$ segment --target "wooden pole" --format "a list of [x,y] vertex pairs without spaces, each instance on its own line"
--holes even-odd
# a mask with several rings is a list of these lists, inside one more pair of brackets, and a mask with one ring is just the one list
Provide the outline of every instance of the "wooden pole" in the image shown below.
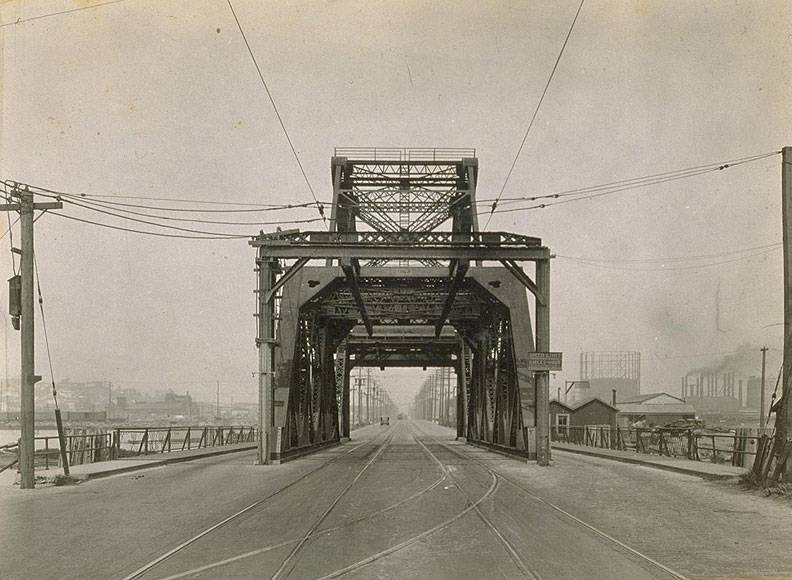
[[[792,277],[792,147],[784,147],[782,151],[782,215],[784,262],[784,330],[783,383],[781,408],[776,415],[776,429],[777,443],[776,448],[780,454],[784,448],[792,430]],[[784,480],[789,481],[792,474],[792,461],[788,461],[784,473]],[[784,460],[779,454],[778,461]]]
[[34,244],[33,227],[34,201],[32,192],[18,189],[21,208],[21,252],[22,299],[21,306],[21,361],[22,367],[21,398],[21,435],[19,449],[21,482],[20,489],[32,489],[35,485],[34,464],[35,442],[35,432],[34,325]]
[[764,346],[761,348],[762,358],[760,393],[760,417],[759,423],[760,431],[759,435],[761,436],[766,426],[766,411],[765,407],[766,401],[766,354],[768,350],[768,347]]

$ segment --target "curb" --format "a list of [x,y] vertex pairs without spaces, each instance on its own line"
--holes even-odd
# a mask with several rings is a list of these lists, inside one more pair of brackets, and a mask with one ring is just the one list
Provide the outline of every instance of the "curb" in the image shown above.
[[174,463],[178,463],[233,453],[237,452],[246,451],[257,448],[257,443],[252,443],[243,447],[236,447],[232,449],[223,449],[198,455],[175,457],[165,459],[148,461],[146,460],[129,460],[129,465],[92,473],[78,474],[72,474],[73,478],[81,482],[124,473],[162,466]]
[[607,455],[581,449],[559,448],[553,446],[552,451],[573,453],[601,458],[625,463],[638,465],[695,476],[705,479],[714,480],[725,480],[739,477],[739,474],[715,474],[703,472],[698,470],[681,466],[652,463],[640,459],[628,457]]

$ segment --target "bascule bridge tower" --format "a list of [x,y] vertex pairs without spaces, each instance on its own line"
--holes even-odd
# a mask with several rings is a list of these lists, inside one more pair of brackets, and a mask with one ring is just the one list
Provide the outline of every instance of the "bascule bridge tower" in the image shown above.
[[[331,162],[333,194],[329,231],[263,233],[250,243],[257,248],[259,345],[261,374],[262,441],[260,461],[288,459],[349,437],[349,376],[354,367],[453,367],[457,376],[457,435],[471,443],[510,450],[545,464],[549,459],[547,405],[548,369],[537,363],[539,352],[549,352],[549,251],[538,238],[503,232],[479,232],[476,208],[477,160],[474,149],[418,149],[337,148]],[[535,297],[536,329],[532,326],[527,290]],[[534,278],[518,264],[525,261],[536,263]]]

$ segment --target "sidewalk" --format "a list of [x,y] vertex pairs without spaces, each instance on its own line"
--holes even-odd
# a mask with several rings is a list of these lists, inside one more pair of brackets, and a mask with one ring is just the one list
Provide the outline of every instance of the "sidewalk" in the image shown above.
[[750,468],[737,467],[729,465],[695,461],[682,458],[676,458],[647,454],[636,453],[631,451],[622,451],[571,444],[552,442],[552,450],[579,454],[603,458],[611,460],[640,465],[697,476],[707,479],[728,479],[736,477],[748,472]]
[[[85,481],[103,477],[182,462],[238,452],[256,449],[257,443],[247,443],[236,444],[196,449],[159,454],[143,455],[107,461],[70,466],[70,476],[77,481]],[[36,469],[36,479],[44,478],[44,481],[37,481],[37,486],[44,485],[51,485],[57,476],[62,476],[63,472],[62,468],[52,468],[48,470]],[[17,476],[14,467],[3,473],[2,483],[12,484]]]

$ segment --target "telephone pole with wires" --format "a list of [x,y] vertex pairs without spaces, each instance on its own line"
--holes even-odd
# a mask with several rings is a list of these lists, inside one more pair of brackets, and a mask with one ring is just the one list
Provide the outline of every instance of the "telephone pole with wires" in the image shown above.
[[12,289],[18,295],[12,297],[12,301],[16,298],[20,306],[21,338],[21,376],[20,395],[21,435],[19,445],[19,468],[21,476],[20,488],[31,489],[35,487],[34,461],[35,445],[35,415],[35,384],[41,377],[35,375],[34,338],[34,210],[62,209],[62,202],[51,202],[35,203],[33,193],[24,185],[14,184],[8,194],[12,199],[10,204],[0,204],[0,211],[16,211],[20,213],[21,235],[21,250],[12,247],[12,252],[21,254],[21,263],[20,268],[21,284]]

